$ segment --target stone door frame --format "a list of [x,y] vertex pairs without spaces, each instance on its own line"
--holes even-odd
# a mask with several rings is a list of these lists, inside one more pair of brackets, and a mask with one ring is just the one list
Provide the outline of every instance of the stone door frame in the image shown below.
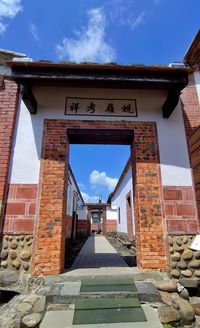
[[91,133],[98,129],[116,129],[125,130],[129,129],[134,131],[134,138],[130,144],[131,150],[131,160],[133,173],[133,189],[136,242],[137,259],[138,267],[144,270],[154,270],[167,271],[168,265],[165,224],[162,209],[162,202],[160,165],[158,144],[156,122],[100,121],[68,120],[45,119],[44,124],[39,189],[38,223],[35,227],[31,273],[35,275],[50,275],[62,273],[64,269],[65,235],[65,223],[64,216],[66,212],[66,193],[68,172],[69,148],[70,144],[67,135],[68,129],[90,129]]

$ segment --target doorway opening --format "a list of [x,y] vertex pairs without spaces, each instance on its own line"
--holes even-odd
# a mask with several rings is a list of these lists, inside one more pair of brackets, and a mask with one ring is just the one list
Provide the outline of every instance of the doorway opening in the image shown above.
[[[133,186],[132,169],[130,157],[130,142],[133,137],[133,131],[127,131],[122,133],[116,130],[112,131],[108,130],[100,131],[94,136],[91,130],[83,131],[75,130],[77,131],[70,130],[68,134],[70,145],[67,194],[66,235],[65,267],[69,268],[82,246],[88,236],[93,235],[101,235],[105,236],[119,254],[126,259],[134,256],[134,260],[128,261],[128,265],[135,266],[135,240],[134,217],[133,194]],[[131,210],[127,218],[126,197],[128,193],[130,198]],[[132,232],[127,230],[127,219],[132,220]],[[119,210],[121,213],[119,222]],[[128,232],[131,238],[128,237]]]
[[[133,175],[133,194],[131,198],[134,202],[134,212],[136,243],[137,261],[138,267],[144,270],[150,270],[154,269],[166,271],[168,265],[166,251],[165,229],[162,212],[162,197],[160,188],[161,182],[159,151],[156,123],[152,122],[116,121],[90,120],[92,121],[76,120],[56,120],[50,119],[45,121],[43,144],[43,158],[41,170],[40,189],[40,213],[38,225],[36,225],[35,234],[40,237],[36,239],[35,244],[32,268],[32,274],[58,274],[64,271],[66,221],[65,221],[67,198],[68,170],[69,148],[70,144],[108,144],[129,145],[131,149],[131,154],[130,158]],[[53,245],[53,256],[49,249],[49,245]]]

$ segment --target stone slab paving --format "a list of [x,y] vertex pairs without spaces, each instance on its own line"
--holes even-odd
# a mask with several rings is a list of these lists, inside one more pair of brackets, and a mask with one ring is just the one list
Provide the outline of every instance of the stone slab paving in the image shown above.
[[94,324],[86,325],[72,325],[74,313],[74,306],[70,306],[72,307],[66,311],[47,311],[42,322],[39,327],[42,328],[96,328],[106,328],[104,327],[111,328],[122,328],[120,327],[127,328],[163,328],[154,309],[148,305],[142,305],[142,307],[146,316],[147,320],[146,322],[128,323],[101,324],[97,324],[93,325]]
[[128,267],[126,263],[122,258],[116,251],[104,236],[100,235],[93,235],[88,238],[88,239],[81,250],[77,257],[72,266],[72,269],[89,268],[115,267],[116,268],[124,268]]

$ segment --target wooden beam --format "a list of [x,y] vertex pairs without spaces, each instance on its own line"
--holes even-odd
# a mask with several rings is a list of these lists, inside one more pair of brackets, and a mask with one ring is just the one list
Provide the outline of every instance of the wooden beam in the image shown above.
[[134,132],[131,130],[106,129],[82,129],[76,128],[74,129],[68,129],[67,131],[68,139],[71,144],[109,144],[116,145],[114,144],[121,145],[129,145],[132,143]]
[[31,114],[36,114],[37,112],[37,105],[38,105],[36,100],[32,92],[31,87],[27,85],[23,85],[22,88],[21,92],[22,96],[22,100],[23,100],[26,106]]
[[171,87],[168,91],[168,94],[167,98],[162,107],[163,117],[164,118],[169,118],[172,113],[177,105],[179,101],[180,93],[180,89],[172,88]]

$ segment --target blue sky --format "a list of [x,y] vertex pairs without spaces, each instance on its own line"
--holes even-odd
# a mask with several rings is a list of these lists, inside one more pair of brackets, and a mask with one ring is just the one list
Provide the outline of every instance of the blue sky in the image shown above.
[[[200,16],[200,0],[88,0],[59,0],[55,2],[47,0],[0,0],[0,48],[12,50],[23,53],[35,60],[72,61],[79,62],[91,61],[96,62],[116,62],[124,64],[134,63],[149,64],[168,64],[173,61],[181,61],[188,47],[199,28]],[[90,196],[97,196],[101,193],[105,201],[111,189],[111,185],[115,184],[128,158],[129,152],[128,147],[116,148],[110,148],[105,146],[87,147],[87,151],[91,151],[87,162],[83,146],[72,146],[70,160],[78,182],[83,192]]]

